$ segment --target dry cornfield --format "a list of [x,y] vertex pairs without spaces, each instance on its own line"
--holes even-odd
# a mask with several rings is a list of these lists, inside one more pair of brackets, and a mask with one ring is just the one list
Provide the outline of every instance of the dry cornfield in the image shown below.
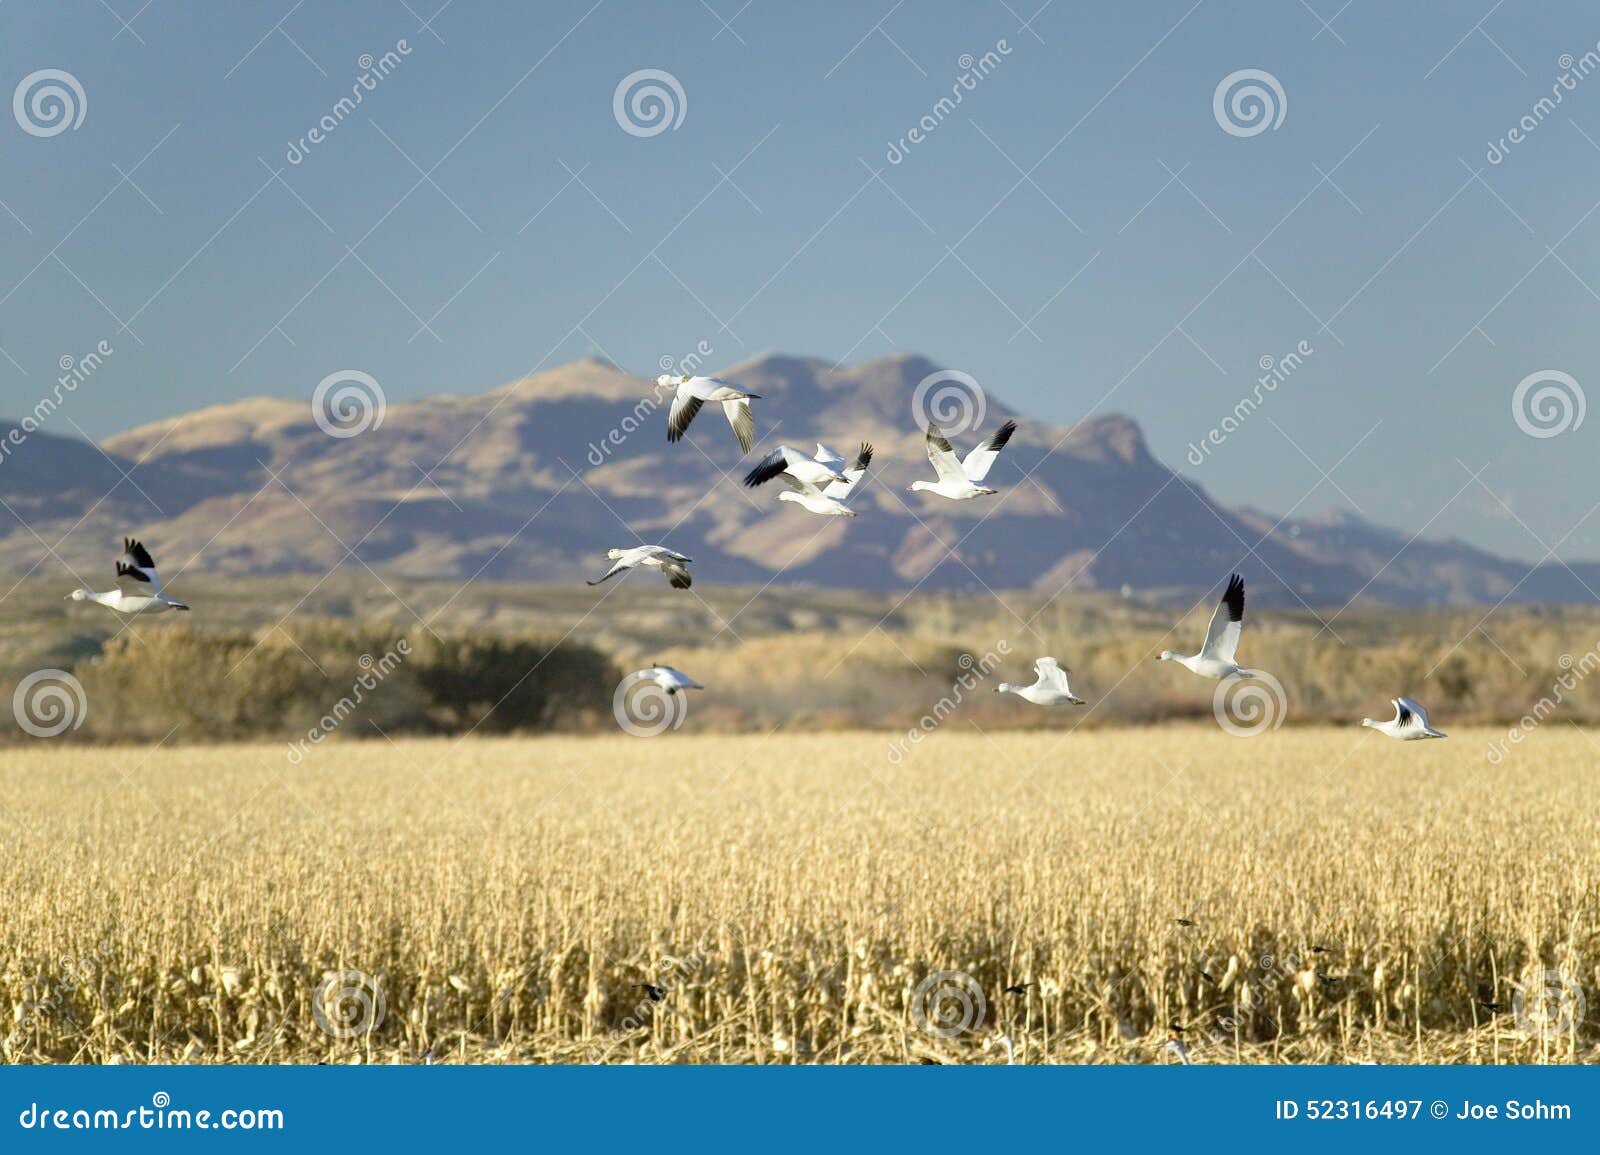
[[132,750],[36,742],[8,753],[0,772],[7,851],[0,859],[0,1007],[9,1017],[5,1054],[13,1062],[1163,1062],[1169,1023],[1179,1022],[1194,1062],[1569,1062],[1595,1059],[1600,988],[1600,831],[1594,734],[1551,723],[1494,767],[1484,749],[1501,731],[1453,732],[1448,742],[1394,743],[1359,728],[1287,730],[1242,740],[1208,726],[991,736],[951,723],[892,764],[889,734],[697,736],[686,729],[650,740],[622,737],[331,742],[292,766],[281,744]]

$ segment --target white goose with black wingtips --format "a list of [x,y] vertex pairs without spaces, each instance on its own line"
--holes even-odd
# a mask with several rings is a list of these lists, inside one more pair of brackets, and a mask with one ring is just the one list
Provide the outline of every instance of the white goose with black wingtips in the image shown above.
[[660,545],[644,545],[629,549],[615,548],[607,550],[607,557],[614,563],[601,578],[586,582],[591,586],[601,584],[620,573],[641,566],[659,569],[669,580],[674,589],[688,589],[692,583],[692,577],[687,567],[693,559]]
[[1196,674],[1215,679],[1255,676],[1255,672],[1238,665],[1235,659],[1242,630],[1245,596],[1244,581],[1241,575],[1233,574],[1215,611],[1199,654],[1181,655],[1169,650],[1160,653],[1160,660],[1177,662]]
[[140,540],[124,537],[124,553],[116,561],[117,589],[103,592],[80,588],[67,595],[69,600],[93,602],[123,614],[156,614],[171,611],[190,611],[190,606],[161,594],[161,582],[153,559]]
[[794,503],[813,513],[825,516],[856,517],[856,513],[842,503],[864,475],[873,457],[873,446],[863,443],[854,462],[846,467],[842,458],[821,446],[817,457],[809,457],[787,446],[779,446],[766,456],[745,478],[745,486],[756,487],[779,478],[789,488],[779,495],[780,500]]
[[1403,696],[1391,700],[1396,712],[1395,719],[1380,721],[1369,718],[1362,718],[1362,726],[1374,729],[1390,738],[1398,740],[1413,740],[1448,737],[1445,733],[1432,727],[1426,709],[1413,699]]
[[748,453],[754,442],[754,424],[749,402],[760,397],[733,383],[719,378],[662,374],[655,379],[659,390],[671,389],[674,393],[668,421],[668,442],[679,441],[703,405],[708,402],[720,404],[744,453]]
[[958,460],[952,445],[936,425],[930,423],[926,432],[926,452],[939,478],[936,482],[917,480],[909,488],[909,492],[928,492],[952,500],[965,500],[998,493],[997,489],[979,485],[987,476],[994,462],[1017,428],[1016,422],[1008,420],[986,441]]

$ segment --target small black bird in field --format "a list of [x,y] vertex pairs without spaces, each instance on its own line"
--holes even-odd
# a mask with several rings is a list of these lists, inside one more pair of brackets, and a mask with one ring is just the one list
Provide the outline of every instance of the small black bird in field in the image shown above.
[[1024,995],[1029,988],[1038,985],[1034,982],[1027,982],[1006,987],[1004,993],[1015,995]]
[[1216,979],[1210,974],[1202,970],[1198,972],[1201,978],[1207,983],[1211,985],[1217,985]]
[[1192,927],[1196,925],[1194,921],[1190,919],[1181,917],[1174,920],[1178,925],[1185,927]]
[[1492,1014],[1501,1012],[1504,1008],[1504,1004],[1499,1002],[1480,1001],[1480,1006]]
[[1330,948],[1324,946],[1316,945],[1311,948],[1313,953],[1317,954],[1330,953]]
[[659,1002],[663,1000],[667,993],[665,988],[648,983],[640,983],[639,986],[647,995],[651,1002]]

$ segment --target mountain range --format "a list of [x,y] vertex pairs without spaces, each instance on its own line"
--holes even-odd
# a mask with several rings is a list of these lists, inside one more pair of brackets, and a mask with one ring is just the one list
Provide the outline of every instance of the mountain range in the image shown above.
[[[604,572],[606,548],[658,541],[691,556],[698,581],[940,591],[1081,588],[1157,594],[1200,591],[1239,568],[1269,605],[1341,605],[1354,598],[1402,606],[1511,602],[1590,602],[1600,565],[1548,563],[1534,569],[1459,542],[1419,539],[1344,513],[1283,520],[1252,508],[1227,508],[1153,456],[1134,420],[1114,413],[1062,428],[1030,420],[990,394],[982,427],[953,437],[961,454],[1009,417],[1020,427],[989,476],[1000,495],[957,503],[906,491],[912,479],[932,477],[912,403],[916,386],[939,367],[909,354],[838,368],[821,359],[769,354],[721,372],[756,393],[757,445],[745,458],[716,405],[706,407],[679,444],[666,442],[667,405],[654,406],[652,384],[599,359],[579,360],[482,393],[438,396],[386,406],[380,422],[354,436],[332,437],[319,426],[306,399],[257,398],[218,405],[123,432],[98,444],[0,420],[0,532],[8,568],[19,575],[69,571],[104,589],[123,534],[142,536],[168,575],[180,569],[215,573],[321,572],[363,565],[383,575],[564,582]],[[851,457],[862,440],[876,447],[871,471],[851,500],[857,518],[819,518],[778,499],[778,484],[747,490],[740,481],[759,456],[781,442],[811,452],[819,440]]]

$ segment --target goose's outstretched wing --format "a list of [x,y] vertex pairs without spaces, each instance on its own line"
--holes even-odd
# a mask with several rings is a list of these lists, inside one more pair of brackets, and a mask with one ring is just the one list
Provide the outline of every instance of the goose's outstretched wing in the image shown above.
[[1212,618],[1201,652],[1204,657],[1230,663],[1234,662],[1241,633],[1244,608],[1244,582],[1241,575],[1233,574]]
[[1066,687],[1066,675],[1053,657],[1040,657],[1034,664],[1038,686],[1065,691]]
[[742,452],[748,453],[754,442],[754,424],[748,399],[743,397],[721,401],[722,408],[739,442]]
[[675,442],[682,438],[686,430],[703,405],[703,400],[690,392],[685,383],[680,385],[674,396],[668,419],[668,442]]
[[775,478],[786,475],[792,479],[793,474],[788,474],[790,449],[780,445],[769,453],[752,469],[745,476],[744,483],[748,488],[759,486]]
[[1418,723],[1422,729],[1430,729],[1431,727],[1426,709],[1414,700],[1403,696],[1394,700],[1397,712],[1396,722],[1400,725],[1409,727]]
[[632,567],[630,562],[625,558],[616,562],[600,579],[592,580],[586,579],[586,583],[592,586],[601,584],[620,573]]
[[662,571],[668,578],[672,587],[678,589],[689,589],[692,583],[692,578],[688,570],[681,560],[666,560],[660,567]]
[[926,448],[927,454],[941,482],[965,482],[967,478],[950,442],[934,424],[930,423],[926,435]]
[[999,452],[1003,449],[1017,429],[1017,422],[1008,420],[985,442],[970,452],[961,464],[966,477],[974,483],[984,480]]
[[159,576],[153,559],[140,540],[124,537],[124,554],[116,562],[117,584],[123,593],[145,596],[152,596],[159,593],[161,586]]
[[830,482],[822,492],[825,496],[842,501],[850,494],[854,487],[865,474],[874,454],[874,447],[869,443],[862,443],[857,456],[852,464],[847,468],[843,468],[844,462],[841,457],[830,467],[842,473],[844,480]]
[[664,688],[669,690],[690,689],[704,689],[703,685],[691,677],[681,671],[671,667],[657,665],[644,673]]

